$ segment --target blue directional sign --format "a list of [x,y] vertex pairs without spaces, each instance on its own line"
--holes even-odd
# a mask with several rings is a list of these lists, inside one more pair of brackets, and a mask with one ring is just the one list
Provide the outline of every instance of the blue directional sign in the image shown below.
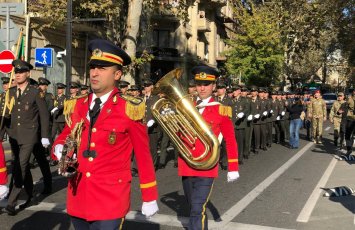
[[35,51],[35,67],[52,67],[53,65],[53,49],[51,48],[36,48]]

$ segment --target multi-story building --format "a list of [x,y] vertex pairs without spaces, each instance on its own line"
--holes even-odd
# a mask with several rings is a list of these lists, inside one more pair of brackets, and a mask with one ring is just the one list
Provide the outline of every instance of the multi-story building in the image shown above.
[[137,50],[141,51],[148,48],[155,57],[150,63],[146,64],[144,69],[140,73],[140,78],[149,77],[156,81],[162,76],[175,68],[180,67],[185,69],[185,80],[187,79],[191,68],[198,64],[208,65],[214,67],[218,66],[225,61],[224,52],[227,48],[225,41],[234,32],[233,23],[233,11],[229,1],[225,0],[204,0],[190,1],[188,9],[188,20],[184,21],[175,15],[178,9],[179,1],[175,0],[166,0],[161,2],[161,6],[157,12],[148,18],[143,18],[141,23],[145,24],[149,23],[154,28],[152,33],[140,40],[140,46]]
[[[161,0],[159,9],[152,14],[141,16],[140,38],[138,42],[137,55],[145,49],[154,55],[154,59],[137,72],[136,80],[149,77],[155,81],[171,70],[178,67],[184,68],[186,74],[184,78],[186,81],[191,68],[195,65],[202,64],[218,67],[226,60],[223,53],[227,48],[224,41],[234,32],[233,23],[233,12],[229,0],[187,0],[187,20],[185,21],[178,17],[179,0]],[[25,59],[34,65],[35,48],[50,47],[54,49],[54,57],[61,51],[65,49],[66,40],[65,31],[65,25],[52,29],[37,30],[32,26],[36,24],[47,23],[40,15],[27,11],[27,5],[36,4],[36,0],[0,0],[0,4],[9,2],[23,5],[22,14],[10,14],[12,32],[10,48],[13,48],[20,30],[22,27],[25,36],[26,46]],[[86,82],[88,76],[87,69],[88,55],[86,46],[90,38],[97,36],[98,29],[91,25],[74,23],[73,28],[73,38],[77,45],[72,47],[72,80]],[[66,56],[61,59],[53,59],[53,68],[36,68],[32,73],[32,78],[36,79],[44,75],[51,81],[53,86],[58,82],[65,82]],[[7,38],[6,33],[7,24],[5,15],[0,13],[0,34],[2,38]],[[7,39],[1,39],[0,44],[0,50],[7,49]]]

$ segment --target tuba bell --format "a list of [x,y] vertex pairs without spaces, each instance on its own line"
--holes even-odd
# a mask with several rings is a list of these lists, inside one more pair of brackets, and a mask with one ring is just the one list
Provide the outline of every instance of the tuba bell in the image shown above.
[[[182,69],[178,68],[168,73],[155,84],[153,92],[154,94],[163,93],[165,97],[158,100],[151,108],[153,115],[161,126],[171,139],[181,156],[190,167],[200,170],[207,170],[212,168],[219,162],[219,141],[203,118],[192,103],[191,95],[187,94],[178,81],[182,74]],[[193,151],[195,150],[196,142],[199,140],[202,144],[205,150],[198,156],[193,156]],[[175,113],[161,113],[162,109],[168,107],[169,107],[176,111]]]

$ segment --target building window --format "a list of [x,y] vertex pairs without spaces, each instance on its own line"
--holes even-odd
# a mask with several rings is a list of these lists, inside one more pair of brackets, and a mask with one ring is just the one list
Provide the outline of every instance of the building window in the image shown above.
[[166,48],[170,46],[169,44],[170,38],[170,31],[168,30],[154,30],[153,33],[154,46],[157,47],[162,48]]

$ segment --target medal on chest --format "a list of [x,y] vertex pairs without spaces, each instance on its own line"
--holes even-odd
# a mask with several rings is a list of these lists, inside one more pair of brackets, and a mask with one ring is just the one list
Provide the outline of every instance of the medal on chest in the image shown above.
[[108,141],[108,143],[112,145],[116,143],[116,133],[113,131],[112,131],[109,136]]

